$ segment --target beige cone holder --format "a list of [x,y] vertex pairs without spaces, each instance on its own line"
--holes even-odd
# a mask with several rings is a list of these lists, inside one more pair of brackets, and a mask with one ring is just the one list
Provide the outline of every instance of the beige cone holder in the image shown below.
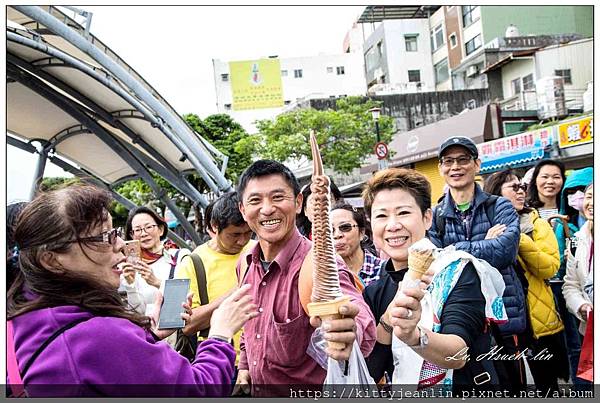
[[[321,302],[314,302],[308,303],[309,314],[311,317],[315,316],[319,316],[323,322],[325,322],[334,319],[339,319],[343,316],[339,314],[339,309],[341,306],[350,302],[350,297],[346,296],[343,296],[331,301]],[[334,342],[328,341],[328,346],[333,349],[341,350],[345,347],[345,343]]]

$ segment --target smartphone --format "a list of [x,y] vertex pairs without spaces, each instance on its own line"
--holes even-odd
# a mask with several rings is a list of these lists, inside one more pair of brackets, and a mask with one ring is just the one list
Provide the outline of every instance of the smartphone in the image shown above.
[[182,303],[186,301],[189,290],[190,279],[167,279],[165,282],[163,300],[159,315],[159,320],[158,329],[176,329],[183,328],[185,325],[184,321],[181,317],[181,313],[183,312]]
[[128,241],[125,241],[125,246],[124,251],[127,258],[127,262],[132,263],[136,263],[139,261],[141,254],[141,248],[139,240],[132,240]]

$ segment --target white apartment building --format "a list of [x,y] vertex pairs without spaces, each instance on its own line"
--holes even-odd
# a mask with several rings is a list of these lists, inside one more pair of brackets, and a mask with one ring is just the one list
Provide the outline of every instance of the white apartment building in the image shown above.
[[377,27],[364,43],[366,76],[369,93],[380,95],[391,93],[408,93],[422,91],[435,91],[435,74],[433,68],[429,21],[424,18],[414,19],[384,20]]
[[250,133],[256,132],[254,121],[264,119],[271,119],[283,112],[290,109],[297,103],[301,101],[316,98],[330,98],[366,94],[366,83],[364,73],[364,60],[361,51],[332,55],[323,55],[303,57],[279,58],[281,73],[281,83],[284,103],[283,107],[243,110],[234,110],[230,77],[229,62],[213,59],[214,78],[218,112],[228,114],[238,122]]

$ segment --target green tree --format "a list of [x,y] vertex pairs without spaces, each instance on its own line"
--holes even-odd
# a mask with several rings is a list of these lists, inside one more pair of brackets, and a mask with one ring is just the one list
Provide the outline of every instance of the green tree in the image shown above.
[[[257,122],[258,134],[242,141],[238,147],[246,152],[252,152],[260,157],[284,161],[290,159],[311,158],[309,136],[311,128],[315,130],[324,165],[341,173],[348,173],[362,164],[366,158],[373,154],[376,141],[376,131],[369,109],[379,106],[380,102],[360,97],[348,97],[336,100],[336,109],[318,110],[311,108],[294,110],[277,116],[275,120],[261,120]],[[393,121],[392,117],[381,115],[379,122],[381,141],[390,142],[393,132]]]
[[226,172],[226,178],[235,184],[241,174],[252,162],[252,156],[239,146],[240,142],[243,142],[250,137],[244,128],[227,114],[216,114],[208,116],[206,119],[202,120],[196,114],[185,114],[183,117],[190,127],[206,139],[221,152],[229,157]]

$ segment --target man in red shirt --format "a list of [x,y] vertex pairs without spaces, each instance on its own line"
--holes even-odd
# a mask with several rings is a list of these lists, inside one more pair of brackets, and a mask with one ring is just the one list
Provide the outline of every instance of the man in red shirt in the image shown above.
[[[251,382],[253,396],[281,395],[282,389],[273,385],[318,385],[324,382],[326,372],[306,351],[315,327],[322,323],[318,317],[309,318],[302,307],[298,290],[298,281],[301,266],[311,247],[311,242],[300,234],[295,225],[295,218],[302,205],[302,196],[298,182],[291,171],[281,163],[268,160],[260,160],[251,165],[241,177],[237,189],[240,201],[240,209],[245,220],[258,237],[258,243],[245,257],[248,267],[242,282],[252,284],[251,294],[259,312],[259,316],[247,322],[242,336],[238,378],[236,390],[248,390]],[[349,358],[354,340],[358,341],[362,354],[366,356],[370,353],[375,342],[375,322],[370,310],[353,284],[351,277],[342,260],[338,258],[341,292],[351,297],[351,302],[339,308],[344,318],[331,321],[323,325],[326,340],[344,343],[345,347],[341,350],[327,349],[327,354],[340,362]]]

